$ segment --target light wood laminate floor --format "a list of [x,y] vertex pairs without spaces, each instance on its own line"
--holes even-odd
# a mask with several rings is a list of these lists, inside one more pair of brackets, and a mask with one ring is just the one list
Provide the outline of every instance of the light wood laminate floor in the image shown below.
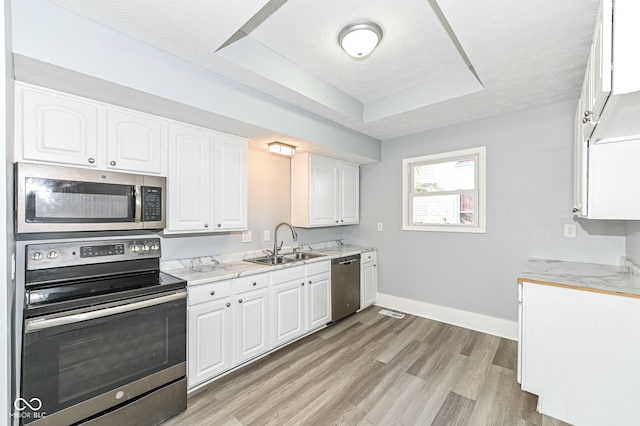
[[517,342],[410,315],[397,319],[379,314],[380,308],[374,306],[296,342],[210,384],[207,389],[190,398],[187,411],[164,424],[169,426],[250,425],[468,425],[549,426],[565,424],[536,412],[537,396],[521,391],[516,379]]

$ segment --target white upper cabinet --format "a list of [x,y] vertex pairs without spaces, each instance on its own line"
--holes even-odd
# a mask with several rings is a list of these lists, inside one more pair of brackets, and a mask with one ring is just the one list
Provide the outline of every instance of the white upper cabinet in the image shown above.
[[52,91],[16,84],[15,101],[15,150],[18,161],[27,160],[53,162],[62,164],[92,167],[97,167],[98,139],[98,106],[94,103],[75,97],[63,95]]
[[168,190],[167,199],[167,232],[199,232],[212,230],[213,226],[213,145],[212,134],[206,130],[191,126],[174,123],[169,123],[169,134]]
[[357,165],[313,154],[302,154],[292,158],[291,176],[292,204],[292,225],[303,227],[334,226],[338,225],[355,224],[359,222],[359,169]]
[[167,200],[168,208],[166,233],[177,233],[209,232],[246,229],[247,223],[247,197],[246,158],[247,140],[194,126],[170,122],[169,127],[168,193]]
[[216,230],[231,230],[246,229],[247,223],[247,143],[245,139],[217,133],[215,136],[214,151],[215,168],[214,188],[215,197],[214,206],[214,219]]
[[113,170],[138,171],[153,174],[161,174],[163,167],[163,154],[166,149],[163,134],[163,122],[145,114],[111,108],[106,108],[107,128],[106,134],[107,158],[106,167]]
[[43,162],[94,168],[105,170],[120,170],[128,172],[165,175],[166,149],[163,121],[159,118],[147,114],[108,105],[92,100],[22,83],[16,83],[15,110],[15,145],[16,161],[26,161]]

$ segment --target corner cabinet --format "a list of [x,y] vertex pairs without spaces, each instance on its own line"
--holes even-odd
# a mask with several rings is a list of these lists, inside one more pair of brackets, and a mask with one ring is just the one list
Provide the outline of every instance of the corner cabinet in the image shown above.
[[376,302],[377,292],[377,252],[374,251],[362,253],[361,260],[360,296],[361,298],[360,302],[361,310],[372,305]]
[[99,169],[161,175],[166,174],[166,151],[165,124],[163,120],[151,115],[40,87],[16,82],[15,89],[15,161],[43,162]]
[[635,328],[640,319],[640,299],[632,297],[523,281],[519,286],[519,331],[518,378],[523,390],[538,395],[538,411],[568,423],[587,426],[640,424],[640,388],[637,381],[640,376],[640,345]]
[[291,173],[291,181],[292,225],[302,227],[317,227],[355,224],[359,223],[359,165],[313,154],[302,154],[292,158]]
[[247,141],[241,138],[215,132],[195,126],[171,122],[169,126],[169,144],[167,211],[167,224],[166,233],[196,233],[247,229],[247,177],[246,157]]

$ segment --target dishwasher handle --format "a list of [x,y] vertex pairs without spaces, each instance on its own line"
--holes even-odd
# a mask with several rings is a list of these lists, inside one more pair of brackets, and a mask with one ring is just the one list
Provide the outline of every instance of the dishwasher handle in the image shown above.
[[356,261],[357,260],[348,260],[346,261],[340,262],[337,264],[342,265],[348,265]]

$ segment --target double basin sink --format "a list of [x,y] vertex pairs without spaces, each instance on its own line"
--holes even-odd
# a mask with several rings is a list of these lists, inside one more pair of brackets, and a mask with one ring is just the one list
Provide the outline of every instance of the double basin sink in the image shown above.
[[290,263],[326,256],[322,254],[303,252],[296,252],[279,256],[267,256],[259,257],[251,259],[245,259],[245,261],[254,263],[258,264],[269,265],[277,265]]

